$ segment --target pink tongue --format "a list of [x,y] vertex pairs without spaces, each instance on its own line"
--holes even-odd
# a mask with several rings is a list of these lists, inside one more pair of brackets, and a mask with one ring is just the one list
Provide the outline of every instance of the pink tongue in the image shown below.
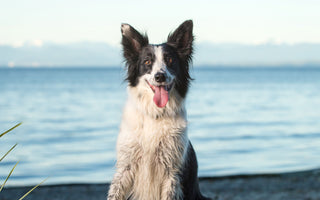
[[166,106],[167,103],[169,98],[168,93],[169,92],[165,90],[164,86],[159,86],[161,87],[154,86],[155,88],[155,92],[153,100],[156,105],[161,108]]

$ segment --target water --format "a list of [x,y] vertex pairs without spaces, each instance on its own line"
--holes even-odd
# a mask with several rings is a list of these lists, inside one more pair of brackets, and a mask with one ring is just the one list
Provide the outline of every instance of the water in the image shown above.
[[[192,74],[195,79],[191,87],[187,102],[189,125],[189,136],[197,153],[199,164],[199,176],[205,176],[283,172],[309,169],[320,167],[320,68],[295,69],[285,68],[254,69],[220,68],[212,69],[195,67]],[[9,180],[8,185],[36,184],[48,176],[47,184],[59,183],[102,182],[111,181],[115,168],[115,145],[123,106],[126,96],[126,85],[123,81],[124,72],[120,68],[103,69],[0,69],[0,133],[22,121],[23,125],[0,139],[0,156],[16,143],[19,145],[0,163],[0,181],[4,180],[16,161],[20,162]]]

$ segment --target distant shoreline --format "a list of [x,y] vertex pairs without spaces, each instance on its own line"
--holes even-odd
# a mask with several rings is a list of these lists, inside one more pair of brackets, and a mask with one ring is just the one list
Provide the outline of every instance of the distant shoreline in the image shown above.
[[[258,65],[196,65],[191,68],[194,69],[199,69],[201,70],[206,69],[221,70],[219,69],[228,70],[232,70],[249,69],[249,70],[274,69],[316,69],[316,70],[320,69],[320,63],[317,63],[313,64],[301,64],[303,65],[295,64],[291,64],[269,65],[262,65],[264,64]],[[71,66],[73,65],[57,66],[16,66],[12,67],[4,66],[0,66],[0,70],[3,69],[57,69],[104,69],[108,70],[123,69],[125,64],[121,65],[119,63],[119,66],[103,66],[94,65],[90,66],[89,65],[81,66],[77,65]]]
[[[205,195],[215,200],[221,200],[225,199],[236,200],[241,199],[260,200],[264,199],[281,200],[298,200],[302,199],[315,200],[320,198],[320,192],[319,188],[320,184],[320,169],[314,169],[305,171],[285,173],[271,174],[242,175],[238,175],[215,177],[206,177],[200,178],[200,185],[201,189]],[[49,185],[41,186],[31,193],[26,199],[39,200],[85,200],[90,199],[95,200],[106,199],[109,183],[101,183],[99,184],[73,184]],[[21,196],[33,186],[25,186],[23,187],[7,187],[1,192],[0,200],[18,199]]]

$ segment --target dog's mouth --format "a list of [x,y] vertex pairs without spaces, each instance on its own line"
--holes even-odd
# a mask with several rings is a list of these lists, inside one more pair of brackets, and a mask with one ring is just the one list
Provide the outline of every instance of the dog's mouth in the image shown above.
[[169,93],[172,88],[173,84],[174,83],[172,83],[168,85],[161,85],[157,86],[150,84],[147,80],[147,82],[151,89],[154,93],[154,95],[153,100],[156,105],[161,108],[165,107],[169,99]]

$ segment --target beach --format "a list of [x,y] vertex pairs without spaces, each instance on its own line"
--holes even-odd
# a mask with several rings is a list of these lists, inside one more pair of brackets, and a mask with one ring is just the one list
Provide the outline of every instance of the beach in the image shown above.
[[[320,200],[320,169],[313,170],[288,173],[271,174],[243,175],[216,177],[206,177],[200,178],[200,186],[202,193],[213,200]],[[75,184],[53,185],[40,186],[24,199],[28,200],[105,200],[106,198],[109,185],[108,183],[102,183],[98,184]],[[11,200],[18,199],[33,186],[28,187],[9,187],[4,189],[0,194],[0,200]]]

